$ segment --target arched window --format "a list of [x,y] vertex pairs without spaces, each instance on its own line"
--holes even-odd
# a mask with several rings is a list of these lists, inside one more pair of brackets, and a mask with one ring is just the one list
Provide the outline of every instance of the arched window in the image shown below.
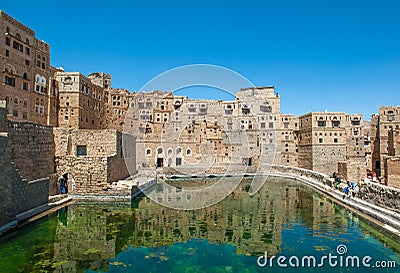
[[160,154],[164,153],[163,152],[163,149],[161,147],[157,149],[157,153]]
[[188,156],[192,155],[190,154],[192,153],[190,148],[189,147],[186,151],[186,155]]
[[19,33],[15,33],[15,37],[20,40],[22,40],[22,38],[20,34]]
[[168,150],[168,154],[170,157],[173,153],[173,150],[174,149],[170,148]]
[[27,108],[27,100],[25,99],[23,103],[23,107],[26,108]]
[[17,105],[18,105],[18,101],[19,101],[17,97],[15,97],[14,100],[14,104]]
[[178,147],[176,150],[177,155],[180,155],[182,152],[182,148]]

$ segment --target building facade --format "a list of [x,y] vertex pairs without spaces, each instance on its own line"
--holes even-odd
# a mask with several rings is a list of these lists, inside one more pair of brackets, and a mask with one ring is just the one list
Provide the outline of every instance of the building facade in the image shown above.
[[[127,116],[126,131],[137,137],[137,159],[139,167],[169,167],[192,166],[188,171],[210,172],[213,167],[228,165],[239,165],[254,166],[253,170],[262,170],[269,164],[288,165],[304,168],[331,175],[336,174],[346,179],[360,181],[366,174],[363,115],[359,114],[348,114],[341,112],[312,112],[299,117],[280,113],[280,98],[272,87],[260,87],[244,88],[237,92],[234,101],[192,100],[182,96],[176,96],[172,93],[155,91],[138,93],[131,102]],[[221,172],[228,168],[220,168]]]
[[5,100],[7,103],[7,116],[9,120],[31,122],[46,125],[57,126],[58,99],[57,85],[54,79],[55,68],[51,67],[50,62],[50,46],[43,41],[36,38],[35,32],[0,10],[0,35],[3,39],[0,43],[0,76],[1,80],[0,89],[0,100]]
[[380,180],[381,183],[391,186],[400,187],[399,179],[400,175],[399,159],[400,153],[400,106],[382,106],[379,110],[379,114],[372,116],[371,121],[371,170],[376,173]]

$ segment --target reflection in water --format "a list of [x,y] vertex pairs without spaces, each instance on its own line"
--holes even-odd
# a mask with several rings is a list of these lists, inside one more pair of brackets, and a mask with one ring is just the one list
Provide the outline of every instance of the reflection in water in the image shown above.
[[[399,256],[373,238],[380,232],[360,220],[350,212],[337,206],[328,199],[293,181],[269,178],[265,186],[254,197],[247,194],[251,181],[245,181],[225,200],[210,207],[194,211],[179,211],[163,207],[146,198],[130,203],[109,204],[105,203],[77,203],[62,209],[55,215],[19,231],[17,235],[0,243],[0,257],[9,257],[7,260],[0,258],[0,272],[41,272],[41,270],[52,272],[82,272],[86,270],[121,272],[143,272],[153,270],[157,272],[258,272],[263,270],[255,265],[255,258],[267,251],[270,256],[280,253],[289,254],[300,254],[305,250],[317,253],[333,249],[340,242],[349,244],[351,248],[360,252],[373,246],[384,255],[391,255],[396,260]],[[381,237],[394,248],[400,249],[395,241]],[[187,181],[175,181],[176,186],[180,183],[191,183]],[[367,237],[361,233],[365,228]],[[12,248],[15,253],[10,254]]]

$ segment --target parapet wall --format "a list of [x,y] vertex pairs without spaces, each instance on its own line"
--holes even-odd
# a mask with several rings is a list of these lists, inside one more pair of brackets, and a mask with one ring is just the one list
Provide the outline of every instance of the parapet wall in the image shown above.
[[[359,192],[356,197],[369,203],[395,211],[400,212],[400,189],[383,185],[377,183],[369,182],[359,182]],[[331,179],[326,175],[309,170],[287,166],[279,166],[275,165],[270,172],[279,172],[283,173],[294,174],[304,177],[310,178],[318,181],[325,185],[332,186]]]
[[44,178],[32,181],[28,181],[21,179],[21,178],[16,170],[14,170],[13,181],[13,197],[15,205],[15,210],[16,214],[18,214],[31,209],[47,203],[49,194],[49,178]]

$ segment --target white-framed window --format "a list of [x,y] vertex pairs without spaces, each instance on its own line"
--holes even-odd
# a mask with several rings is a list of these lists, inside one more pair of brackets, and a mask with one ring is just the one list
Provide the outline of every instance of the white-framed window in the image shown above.
[[46,94],[47,92],[47,81],[45,77],[38,74],[36,74],[35,77],[35,91],[42,94]]

